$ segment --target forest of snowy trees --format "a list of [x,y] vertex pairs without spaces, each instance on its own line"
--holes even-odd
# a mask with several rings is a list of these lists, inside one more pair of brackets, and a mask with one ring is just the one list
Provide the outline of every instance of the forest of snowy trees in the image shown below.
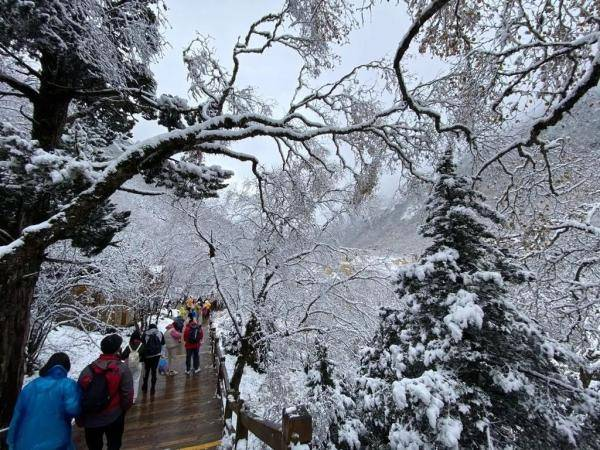
[[[214,317],[232,370],[231,388],[266,419],[276,420],[286,405],[305,404],[313,419],[313,447],[327,449],[600,449],[600,3],[595,0],[279,0],[250,6],[234,0],[209,8],[241,8],[224,28],[234,28],[236,40],[217,42],[202,30],[211,14],[180,0],[0,0],[0,429],[8,427],[23,381],[40,367],[48,336],[65,325],[91,334],[126,325],[142,330],[158,319],[163,308],[189,294],[219,298],[222,308]],[[177,93],[165,91],[165,78],[154,75],[168,51],[178,52],[185,86]],[[170,42],[177,24],[169,12],[177,7],[196,20],[183,49]],[[293,81],[272,99],[269,82],[248,84],[249,75],[263,70]],[[368,37],[383,16],[395,14],[404,20],[380,31],[385,43]],[[131,323],[115,323],[115,310]],[[364,59],[349,58],[360,45]]]

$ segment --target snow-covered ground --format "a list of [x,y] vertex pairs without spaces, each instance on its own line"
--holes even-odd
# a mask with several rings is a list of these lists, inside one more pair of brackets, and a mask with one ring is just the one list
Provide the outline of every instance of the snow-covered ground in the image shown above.
[[[39,361],[41,365],[45,364],[51,355],[57,352],[64,352],[69,356],[71,363],[71,369],[68,375],[72,378],[77,379],[80,373],[85,367],[99,356],[100,352],[100,343],[104,335],[97,332],[86,332],[71,326],[61,326],[50,332],[40,354]],[[24,384],[38,377],[37,371],[32,377],[26,377]]]

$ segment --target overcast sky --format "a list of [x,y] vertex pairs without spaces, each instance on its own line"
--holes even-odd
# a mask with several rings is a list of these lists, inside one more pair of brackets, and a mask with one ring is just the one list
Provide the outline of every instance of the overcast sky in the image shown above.
[[[246,0],[167,0],[168,10],[166,14],[169,23],[165,34],[169,44],[160,60],[152,67],[158,83],[158,94],[167,93],[187,97],[189,85],[186,78],[187,73],[182,60],[182,51],[197,34],[208,35],[213,38],[213,45],[223,63],[230,67],[231,51],[239,36],[245,35],[249,25],[266,13],[280,11],[283,0],[250,1]],[[338,49],[342,60],[334,72],[323,76],[329,79],[347,71],[356,65],[393,54],[409,23],[404,7],[387,1],[373,9],[372,13],[364,16],[363,26],[351,34],[349,44]],[[268,98],[280,105],[287,106],[293,93],[301,60],[289,51],[276,47],[269,50],[266,55],[243,57],[239,80],[239,86],[250,85],[255,87],[262,98]],[[278,161],[276,149],[270,141],[263,138],[258,138],[234,144],[233,149],[257,155],[264,165],[271,166]],[[218,164],[235,172],[234,184],[250,176],[249,165],[228,159],[213,157],[208,160],[208,164]],[[435,75],[431,70],[440,71],[440,66],[425,58],[418,57],[411,64],[411,71],[426,79]],[[134,138],[143,139],[167,130],[151,122],[140,122],[134,130]],[[395,184],[395,177],[388,176],[384,181],[383,193],[389,195]]]

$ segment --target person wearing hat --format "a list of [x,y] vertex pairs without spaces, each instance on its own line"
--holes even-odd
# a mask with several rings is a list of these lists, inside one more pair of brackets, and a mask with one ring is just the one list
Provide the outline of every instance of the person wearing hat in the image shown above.
[[62,352],[53,354],[45,365],[39,370],[39,377],[27,384],[21,392],[14,410],[8,433],[7,440],[8,445],[11,450],[48,449],[76,449],[71,439],[71,420],[80,413],[80,389],[75,381],[67,377],[70,366],[69,356]]
[[105,337],[101,342],[101,349],[102,353],[99,358],[86,367],[81,373],[78,382],[82,389],[82,413],[77,419],[77,423],[85,428],[85,439],[89,450],[102,450],[104,437],[106,436],[108,450],[117,450],[121,448],[125,414],[132,405],[134,392],[131,370],[120,360],[120,350],[123,338],[116,334],[112,334]]

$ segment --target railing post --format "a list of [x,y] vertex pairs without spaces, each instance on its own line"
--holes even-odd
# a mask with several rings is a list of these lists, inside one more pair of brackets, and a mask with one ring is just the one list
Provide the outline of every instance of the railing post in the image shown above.
[[243,413],[242,411],[244,407],[244,400],[237,398],[236,400],[238,404],[239,408],[236,414],[236,434],[235,441],[237,446],[238,441],[243,440],[248,440],[248,430],[242,422],[241,417]]
[[219,364],[217,370],[217,395],[219,398],[223,398],[223,392],[222,379],[223,381],[225,375],[224,372],[223,368],[225,363],[225,359],[226,358],[222,357],[219,360]]
[[312,418],[305,406],[295,406],[297,407],[285,408],[283,409],[282,420],[282,448],[287,449],[293,444],[305,444],[310,446],[312,439]]
[[214,369],[216,366],[216,358],[217,354],[216,349],[217,342],[216,335],[216,331],[214,327],[214,325],[211,320],[209,327],[209,332],[211,345],[211,349],[213,366]]
[[239,403],[237,402],[243,401],[239,399],[239,393],[234,391],[228,391],[230,392],[226,392],[226,397],[227,395],[225,406],[224,417],[225,421],[231,419],[232,415],[232,410],[230,402],[230,397],[232,397],[234,402]]

